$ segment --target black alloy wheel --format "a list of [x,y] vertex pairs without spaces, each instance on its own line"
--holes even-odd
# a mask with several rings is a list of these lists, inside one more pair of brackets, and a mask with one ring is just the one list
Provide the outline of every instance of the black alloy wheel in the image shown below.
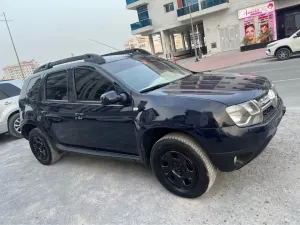
[[200,146],[193,138],[185,134],[176,132],[165,135],[157,141],[152,148],[150,158],[150,162],[152,170],[159,182],[169,191],[176,195],[188,198],[195,198],[201,196],[210,189],[214,182],[216,177],[216,170],[205,151]]
[[166,179],[173,184],[178,188],[184,190],[188,190],[192,188],[196,185],[198,178],[197,172],[193,162],[190,158],[177,151],[172,149],[173,150],[168,151],[161,156],[161,162],[160,164],[162,172]]
[[42,163],[46,163],[49,156],[49,155],[44,142],[39,137],[35,136],[32,139],[32,151],[36,158]]
[[32,152],[37,160],[42,164],[45,165],[50,165],[58,161],[61,157],[61,153],[58,152],[53,146],[51,142],[47,137],[40,129],[36,128],[29,132],[29,142]]

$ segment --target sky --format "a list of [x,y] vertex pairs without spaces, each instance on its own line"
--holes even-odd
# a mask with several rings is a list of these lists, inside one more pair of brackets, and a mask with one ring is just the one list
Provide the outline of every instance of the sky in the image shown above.
[[[9,24],[12,35],[19,55],[20,61],[29,61],[34,59],[41,64],[54,60],[70,57],[72,53],[76,55],[87,53],[96,53],[101,54],[111,52],[111,49],[91,41],[93,39],[119,49],[124,49],[124,42],[131,38],[130,24],[138,21],[137,15],[136,11],[126,10],[126,0],[0,0],[0,20],[3,20],[2,12],[5,12],[8,19],[12,20]],[[2,68],[8,65],[17,64],[17,61],[6,26],[5,21],[0,21],[0,79],[3,75]]]

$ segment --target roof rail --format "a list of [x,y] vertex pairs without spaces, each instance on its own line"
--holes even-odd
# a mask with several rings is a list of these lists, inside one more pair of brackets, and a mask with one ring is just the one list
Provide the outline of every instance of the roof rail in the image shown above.
[[95,54],[86,54],[84,55],[76,56],[52,62],[50,62],[39,67],[35,70],[34,70],[33,74],[50,69],[54,67],[55,66],[71,62],[80,61],[78,60],[83,60],[86,62],[91,62],[95,63],[102,64],[106,62],[104,58],[102,56]]
[[109,53],[101,56],[107,56],[120,55],[129,54],[144,55],[150,55],[152,54],[147,51],[143,49],[135,48],[127,50],[123,50],[115,52]]

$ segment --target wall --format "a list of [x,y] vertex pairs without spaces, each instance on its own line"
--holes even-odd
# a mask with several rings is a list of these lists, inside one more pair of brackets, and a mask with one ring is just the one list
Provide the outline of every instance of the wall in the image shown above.
[[282,8],[289,7],[291,6],[300,4],[300,0],[275,0],[275,5],[276,9],[280,9]]
[[[177,0],[153,0],[148,4],[148,8],[149,18],[153,20],[152,21],[153,27],[154,29],[152,33],[157,33],[163,30],[164,30],[179,26],[181,25],[181,23],[177,21]],[[174,6],[174,11],[173,11],[166,13],[165,10],[164,5],[173,2]]]
[[[269,2],[271,0],[250,0],[252,1],[244,0],[229,0],[230,4],[230,9],[226,10],[216,13],[210,14],[198,19],[203,19],[204,30],[206,39],[206,44],[208,48],[208,53],[216,53],[221,51],[221,45],[220,28],[233,27],[237,25],[241,28],[237,35],[241,42],[244,35],[243,25],[238,19],[238,10]],[[212,41],[217,43],[217,48],[213,49],[212,50],[211,46]]]

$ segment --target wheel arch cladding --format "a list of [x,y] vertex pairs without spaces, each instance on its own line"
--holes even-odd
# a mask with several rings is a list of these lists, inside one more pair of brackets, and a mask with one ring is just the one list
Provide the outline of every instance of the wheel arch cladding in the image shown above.
[[145,154],[145,161],[148,166],[150,163],[150,157],[152,149],[154,145],[158,140],[167,135],[171,133],[181,133],[185,135],[189,136],[194,139],[192,135],[184,131],[178,129],[163,127],[159,128],[153,128],[148,130],[143,133],[142,139],[142,143]]
[[24,138],[28,140],[29,136],[29,134],[31,131],[32,130],[36,128],[38,126],[36,126],[32,124],[25,124],[22,128],[21,132],[24,137]]
[[285,48],[290,49],[288,50],[292,53],[293,52],[289,46],[283,46],[279,47],[277,50],[276,48],[275,55],[277,55],[277,53],[280,49]]

